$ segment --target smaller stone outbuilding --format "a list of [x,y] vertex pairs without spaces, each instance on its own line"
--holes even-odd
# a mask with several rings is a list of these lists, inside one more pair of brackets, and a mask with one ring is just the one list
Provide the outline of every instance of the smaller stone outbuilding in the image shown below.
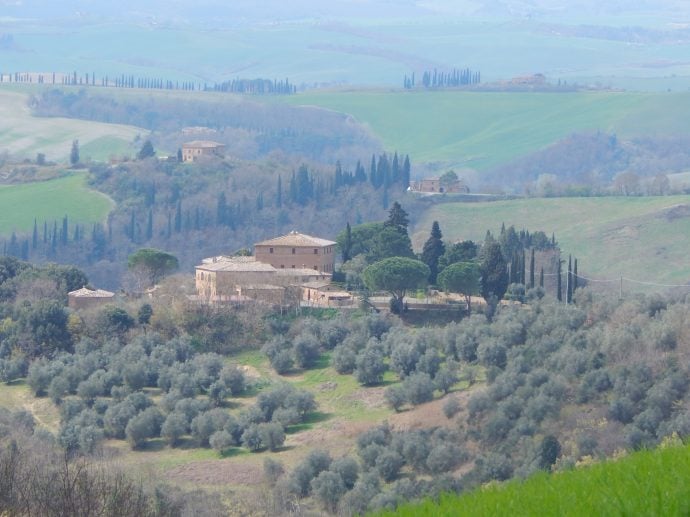
[[431,177],[416,182],[412,182],[410,186],[410,190],[415,192],[440,194],[445,193],[469,193],[469,188],[463,181],[459,179],[446,182],[442,181],[440,177]]
[[182,144],[182,158],[183,162],[192,162],[204,156],[215,156],[222,157],[224,153],[225,145],[214,141],[198,140]]
[[113,302],[115,298],[115,293],[99,289],[90,289],[85,287],[68,293],[68,307],[75,310],[79,310],[102,306]]
[[308,305],[322,307],[339,307],[348,306],[353,303],[353,298],[350,293],[341,289],[337,286],[332,284],[327,280],[317,280],[301,284],[302,298],[302,302],[306,302]]

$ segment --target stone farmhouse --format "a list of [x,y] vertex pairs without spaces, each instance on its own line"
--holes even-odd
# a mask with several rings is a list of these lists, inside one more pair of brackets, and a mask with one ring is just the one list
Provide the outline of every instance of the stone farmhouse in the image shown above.
[[440,177],[432,177],[421,180],[422,181],[411,182],[410,189],[411,191],[425,193],[469,193],[469,187],[460,179],[448,183],[442,184]]
[[[318,304],[329,306],[329,297],[316,294],[305,294],[305,289],[318,284],[323,291],[324,286],[329,286],[335,263],[335,242],[295,232],[255,244],[255,255],[233,257],[221,256],[204,259],[196,268],[195,280],[198,301],[217,303],[238,302],[253,300],[278,305],[284,305],[290,300],[318,300]],[[350,295],[339,290],[337,297],[342,300]],[[336,299],[335,293],[330,297]]]
[[182,156],[183,162],[191,162],[195,161],[201,157],[208,156],[217,156],[222,157],[226,145],[214,141],[198,140],[182,144]]

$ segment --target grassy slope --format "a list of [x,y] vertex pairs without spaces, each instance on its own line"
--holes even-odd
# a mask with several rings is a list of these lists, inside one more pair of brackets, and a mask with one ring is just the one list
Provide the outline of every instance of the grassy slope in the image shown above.
[[404,506],[392,513],[388,512],[380,515],[413,516],[492,516],[639,515],[687,515],[690,508],[690,448],[686,446],[674,446],[653,451],[642,451],[616,461],[609,461],[589,467],[554,475],[540,474],[523,481],[515,481],[502,485],[494,485],[460,496],[447,496],[442,498],[439,504],[431,502]]
[[112,155],[133,154],[138,150],[138,146],[132,147],[132,142],[137,135],[145,135],[147,131],[136,127],[61,118],[41,118],[31,116],[27,103],[28,95],[32,88],[26,89],[21,92],[11,85],[3,85],[0,89],[0,152],[7,151],[13,155],[34,159],[38,152],[43,152],[48,160],[65,161],[69,156],[73,139],[79,140],[81,159],[107,160]]
[[417,92],[354,91],[308,93],[280,99],[295,104],[316,105],[350,114],[370,127],[382,140],[386,149],[397,149],[407,153],[416,161],[446,161],[479,169],[485,169],[540,149],[574,132],[599,130],[625,136],[645,134],[670,134],[687,130],[685,122],[690,115],[690,94],[613,93],[609,92],[538,93]]
[[666,283],[684,283],[690,280],[690,266],[687,257],[690,252],[690,244],[686,237],[690,232],[690,216],[668,219],[666,209],[681,204],[690,205],[690,196],[673,197],[528,199],[487,203],[455,203],[441,204],[429,209],[413,229],[413,239],[416,249],[420,249],[427,238],[433,221],[438,220],[446,242],[467,239],[482,241],[488,229],[497,234],[502,223],[515,225],[516,229],[541,230],[550,235],[554,231],[564,253],[571,253],[579,258],[579,270],[582,274],[616,279],[621,273],[630,278]]
[[88,223],[102,221],[113,206],[113,202],[104,195],[88,189],[85,182],[85,174],[73,174],[62,178],[42,182],[5,186],[0,186],[0,235],[7,235],[14,231],[25,233],[31,232],[35,218],[41,224],[45,221],[61,220],[66,214],[70,221]]

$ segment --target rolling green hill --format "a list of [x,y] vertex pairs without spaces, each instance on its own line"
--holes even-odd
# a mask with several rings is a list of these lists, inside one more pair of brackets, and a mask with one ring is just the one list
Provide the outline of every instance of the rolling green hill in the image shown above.
[[106,160],[111,156],[137,153],[139,146],[131,144],[137,135],[145,135],[147,131],[136,127],[62,118],[41,118],[32,116],[26,102],[31,89],[18,90],[14,87],[4,85],[0,90],[0,153],[6,151],[11,155],[23,158],[35,158],[37,153],[44,153],[49,161],[66,161],[69,156],[72,141],[78,139],[80,144],[80,155],[82,159]]
[[0,235],[8,235],[13,231],[30,234],[35,218],[41,226],[44,220],[52,224],[53,220],[61,220],[66,214],[71,222],[91,223],[103,220],[114,204],[107,196],[89,189],[86,185],[86,174],[73,174],[62,178],[40,182],[7,186],[0,186]]
[[[482,241],[487,230],[497,233],[503,223],[532,231],[542,230],[550,236],[553,231],[563,251],[579,258],[579,273],[597,278],[615,279],[622,275],[628,278],[665,284],[684,284],[690,280],[690,244],[686,236],[690,233],[690,197],[686,196],[627,198],[619,197],[530,199],[480,203],[450,203],[437,205],[427,211],[413,229],[413,242],[416,249],[420,249],[427,238],[434,220],[438,220],[446,242],[467,239]],[[626,289],[634,285],[626,281]]]
[[690,501],[690,448],[686,446],[677,445],[656,450],[638,452],[616,461],[609,461],[589,467],[552,475],[540,474],[523,481],[518,480],[502,485],[491,485],[461,496],[443,496],[438,504],[431,501],[399,507],[395,512],[384,512],[381,516],[417,517],[426,516],[440,517],[445,516],[546,516],[663,515],[668,516],[687,515]]
[[576,132],[601,131],[627,137],[646,135],[668,135],[687,131],[686,122],[690,116],[690,94],[602,92],[546,93],[490,93],[447,91],[436,92],[372,91],[307,93],[280,99],[290,103],[319,106],[350,114],[359,121],[369,126],[374,134],[381,138],[386,149],[405,149],[414,161],[446,161],[456,166],[466,166],[481,170],[504,163],[538,150]]

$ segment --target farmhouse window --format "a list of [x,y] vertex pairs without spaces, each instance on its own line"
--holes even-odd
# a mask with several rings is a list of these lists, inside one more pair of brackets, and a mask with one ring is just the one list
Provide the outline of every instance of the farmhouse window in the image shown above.
[[296,253],[296,249],[294,248],[292,248],[292,254],[295,254]]
[[269,248],[269,252],[271,255],[274,251],[274,248],[272,247]]
[[318,253],[318,249],[314,248],[316,249],[313,250],[315,255],[319,254]]

